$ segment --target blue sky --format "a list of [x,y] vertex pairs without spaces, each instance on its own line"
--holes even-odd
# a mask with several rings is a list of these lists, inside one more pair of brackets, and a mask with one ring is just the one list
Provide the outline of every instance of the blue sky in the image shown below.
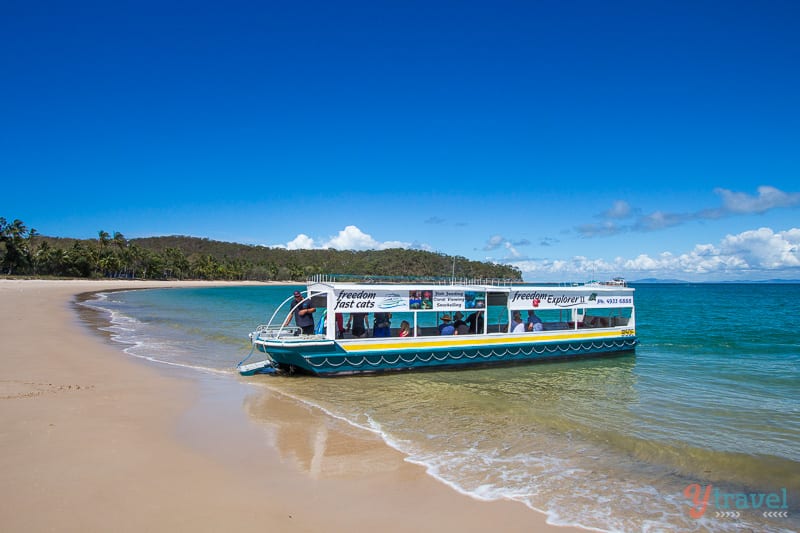
[[800,278],[800,3],[790,1],[750,2],[502,2],[8,2],[0,8],[0,217],[19,219],[46,235],[94,238],[100,229],[133,237],[180,234],[253,244],[358,249],[402,246],[518,265],[530,281],[660,277],[694,280]]

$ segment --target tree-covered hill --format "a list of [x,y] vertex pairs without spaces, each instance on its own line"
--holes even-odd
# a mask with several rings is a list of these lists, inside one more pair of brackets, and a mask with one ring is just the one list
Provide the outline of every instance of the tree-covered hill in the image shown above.
[[19,220],[10,223],[0,217],[0,270],[4,274],[44,276],[139,278],[150,279],[285,280],[302,281],[313,274],[349,274],[373,276],[448,277],[454,274],[459,278],[500,278],[521,280],[521,272],[513,267],[419,250],[398,249],[355,251],[326,249],[304,250],[290,250],[217,241],[195,237],[175,236],[127,239],[117,231],[113,235],[101,230],[97,239],[78,239],[42,236]]

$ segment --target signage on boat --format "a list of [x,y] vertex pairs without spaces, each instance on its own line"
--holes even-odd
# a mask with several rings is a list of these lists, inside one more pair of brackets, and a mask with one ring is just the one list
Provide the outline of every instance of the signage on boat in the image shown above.
[[437,290],[433,292],[433,308],[440,310],[456,310],[463,309],[464,305],[464,291]]
[[485,307],[486,297],[485,292],[434,289],[410,290],[382,290],[360,289],[356,290],[343,289],[335,291],[336,302],[335,311],[363,312],[384,311],[407,311],[416,310],[451,311]]
[[577,307],[585,308],[615,306],[633,306],[633,297],[630,291],[603,291],[602,293],[589,291],[571,291],[555,289],[549,290],[519,288],[511,290],[509,294],[509,308],[516,310],[543,309],[563,309]]

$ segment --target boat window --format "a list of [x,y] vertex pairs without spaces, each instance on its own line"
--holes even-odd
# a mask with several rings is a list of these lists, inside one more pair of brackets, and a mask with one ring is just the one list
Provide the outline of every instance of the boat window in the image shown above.
[[489,292],[487,295],[487,302],[488,306],[487,313],[487,332],[492,333],[503,332],[507,332],[509,323],[508,308],[508,293],[504,292]]
[[[572,309],[552,309],[538,310],[534,310],[535,314],[542,322],[542,330],[547,331],[552,331],[570,329],[572,320]],[[527,312],[522,312],[521,317],[526,326],[530,320]]]
[[327,335],[328,324],[327,315],[327,296],[323,293],[312,294],[310,299],[310,303],[316,310],[313,315],[315,323],[314,328],[314,333],[318,335]]
[[410,337],[414,336],[414,312],[393,312],[390,320],[391,334],[392,337],[400,337],[401,325],[403,321],[408,322],[410,329]]
[[633,307],[616,307],[614,308],[600,308],[586,309],[582,316],[579,315],[578,328],[597,328],[606,327],[627,326],[632,316],[633,311]]
[[327,298],[326,294],[323,293],[319,294],[314,294],[311,298],[311,302],[312,306],[318,309],[323,309],[327,307]]
[[507,306],[508,300],[508,292],[489,292],[487,295],[487,306]]

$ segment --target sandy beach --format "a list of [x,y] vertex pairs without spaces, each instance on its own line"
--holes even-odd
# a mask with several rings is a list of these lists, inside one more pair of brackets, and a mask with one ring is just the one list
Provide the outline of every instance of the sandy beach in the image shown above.
[[0,401],[1,490],[0,521],[3,531],[143,531],[187,530],[198,531],[343,531],[379,529],[385,531],[568,531],[545,523],[545,516],[513,501],[484,502],[467,497],[427,475],[422,467],[410,463],[374,435],[349,426],[269,390],[262,384],[137,360],[96,334],[79,319],[74,303],[76,295],[92,291],[131,288],[187,286],[191,283],[147,283],[143,282],[0,280]]

